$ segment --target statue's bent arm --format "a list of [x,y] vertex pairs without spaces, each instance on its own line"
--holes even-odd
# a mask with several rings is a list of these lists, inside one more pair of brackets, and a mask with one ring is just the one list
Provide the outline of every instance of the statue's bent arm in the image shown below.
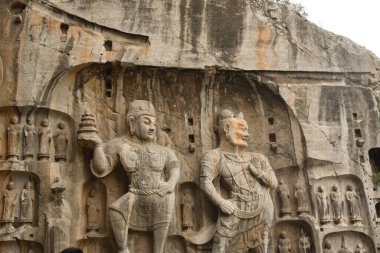
[[263,169],[262,174],[258,176],[258,179],[261,180],[262,183],[269,188],[276,189],[278,185],[278,181],[277,180],[274,172],[267,158],[265,157],[260,158],[263,159]]

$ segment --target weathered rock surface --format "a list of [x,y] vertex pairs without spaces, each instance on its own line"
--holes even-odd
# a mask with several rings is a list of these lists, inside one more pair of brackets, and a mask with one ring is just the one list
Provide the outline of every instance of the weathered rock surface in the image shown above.
[[[98,136],[107,147],[117,147],[113,143],[130,130],[127,114],[130,103],[136,99],[150,101],[156,110],[157,143],[172,150],[180,165],[180,175],[174,190],[176,198],[164,250],[171,253],[194,252],[211,252],[218,214],[217,207],[200,189],[202,153],[217,148],[223,136],[217,131],[218,113],[224,109],[243,114],[248,126],[249,137],[247,151],[259,153],[267,157],[277,179],[285,185],[284,191],[271,190],[271,197],[274,203],[274,215],[269,234],[269,252],[291,252],[313,253],[349,251],[373,253],[380,249],[380,189],[372,179],[380,170],[380,119],[378,89],[380,81],[380,60],[371,52],[347,39],[317,27],[289,7],[262,0],[229,1],[179,0],[152,1],[144,0],[78,0],[26,1],[0,0],[0,197],[0,252],[58,252],[69,245],[81,248],[86,252],[117,252],[116,232],[111,226],[109,206],[130,191],[131,181],[124,172],[130,167],[124,164],[113,164],[114,171],[102,178],[91,172],[96,155],[78,139],[78,130]],[[129,252],[153,252],[153,233],[131,230],[128,239]],[[334,185],[339,189],[342,201],[341,220],[336,219],[331,194]],[[229,191],[221,181],[222,197],[228,198]],[[27,222],[20,214],[28,210]],[[285,199],[287,207],[280,210]],[[19,122],[11,123],[15,115]],[[306,199],[301,206],[298,199]]]

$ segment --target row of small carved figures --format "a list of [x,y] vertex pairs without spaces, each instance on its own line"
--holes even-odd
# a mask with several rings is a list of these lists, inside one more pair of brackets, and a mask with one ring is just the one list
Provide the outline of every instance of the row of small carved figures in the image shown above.
[[[334,184],[328,197],[323,186],[322,185],[318,186],[316,195],[317,205],[319,217],[321,224],[329,224],[332,220],[336,223],[339,224],[344,222],[343,216],[344,214],[344,207],[346,203],[349,219],[353,224],[358,223],[362,221],[361,215],[360,206],[361,201],[358,193],[354,190],[352,185],[347,185],[346,191],[344,197],[340,191],[338,185]],[[332,213],[332,218],[330,217]]]
[[[12,223],[16,222],[15,221],[15,216],[16,205],[17,199],[19,195],[16,189],[15,181],[11,175],[9,180],[3,193],[3,207],[1,221],[4,226],[3,227],[7,230],[12,230],[13,228]],[[33,211],[34,207],[35,193],[33,185],[33,182],[30,178],[25,184],[24,188],[21,192],[20,197],[20,218],[21,224],[26,225],[30,225],[33,221]]]
[[22,135],[21,132],[21,127],[17,116],[13,116],[7,130],[7,160],[19,160],[20,156],[19,144],[20,142],[21,136],[23,136],[24,160],[31,160],[34,158],[35,150],[35,138],[38,133],[38,160],[49,160],[50,154],[50,145],[53,138],[54,141],[55,155],[56,161],[66,161],[67,157],[68,135],[64,121],[59,121],[57,130],[52,138],[50,129],[49,128],[49,119],[43,119],[37,133],[30,117],[23,129]]
[[[329,240],[325,240],[323,244],[323,253],[336,253],[334,252],[343,253],[352,253],[352,252],[349,248],[346,243],[345,237],[343,235],[341,241],[341,246],[339,250],[334,250],[333,251],[332,246]],[[368,251],[366,250],[362,241],[359,241],[356,245],[356,247],[354,251],[354,253],[367,253]]]

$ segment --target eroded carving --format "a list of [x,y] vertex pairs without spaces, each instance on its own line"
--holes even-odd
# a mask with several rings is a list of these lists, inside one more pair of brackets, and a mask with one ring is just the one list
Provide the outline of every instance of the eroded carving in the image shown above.
[[55,150],[55,160],[59,162],[60,161],[66,161],[67,157],[67,156],[68,135],[65,124],[62,120],[58,124],[58,128],[55,133],[53,137]]
[[360,200],[358,194],[354,190],[352,185],[348,185],[347,187],[346,196],[348,211],[350,221],[355,224],[361,222],[362,220],[360,212]]
[[301,237],[299,238],[299,242],[298,244],[299,248],[299,252],[302,253],[311,253],[311,239],[307,235],[303,229],[301,229]]
[[321,224],[326,224],[330,222],[331,222],[330,213],[330,209],[329,200],[327,195],[324,189],[324,187],[320,185],[319,187],[318,185],[318,190],[316,194],[316,195],[318,210],[319,217]]
[[[246,251],[250,248],[260,247],[266,253],[268,242],[268,231],[273,219],[273,204],[269,193],[269,189],[277,187],[277,180],[268,160],[264,155],[245,151],[248,145],[248,125],[242,114],[243,113],[235,114],[228,110],[223,110],[219,115],[219,126],[218,130],[220,139],[220,143],[217,149],[207,151],[202,158],[200,184],[201,188],[209,198],[219,209],[220,213],[218,217],[217,228],[212,247],[212,252],[225,252],[233,249]],[[217,177],[223,179],[230,193],[230,199],[224,199],[214,186],[213,181]]]
[[185,189],[181,200],[182,212],[182,229],[185,230],[185,231],[193,228],[193,218],[194,200],[190,189]]
[[291,214],[291,206],[290,199],[289,188],[282,178],[279,181],[278,189],[277,187],[280,203],[280,212],[281,216],[290,216]]
[[55,178],[54,182],[51,186],[52,197],[53,197],[52,201],[48,203],[47,208],[45,214],[47,231],[45,241],[45,252],[58,253],[64,249],[70,247],[70,234],[71,222],[72,214],[70,205],[64,197],[64,192],[66,188],[64,182],[60,178]]
[[21,223],[25,226],[30,225],[33,221],[33,210],[34,206],[35,194],[33,186],[33,182],[30,178],[26,183],[21,193],[21,214],[20,219]]
[[338,224],[343,222],[343,211],[344,201],[342,195],[339,190],[339,188],[335,183],[332,188],[332,192],[330,193],[330,197],[332,205],[332,209],[333,217],[334,222]]
[[39,147],[38,158],[41,160],[49,160],[50,154],[50,148],[51,138],[49,126],[49,121],[48,119],[44,119],[42,122],[40,127],[38,131],[39,139]]
[[8,126],[8,143],[7,156],[9,160],[18,160],[19,158],[19,145],[21,130],[21,128],[19,124],[19,120],[18,116],[14,115],[11,120],[10,124]]
[[[95,130],[88,112],[84,116],[87,120],[82,120],[84,129],[80,129],[78,137],[81,144],[93,150],[92,171],[95,176],[102,177],[108,175],[118,163],[121,163],[125,171],[130,177],[129,191],[109,206],[109,215],[112,229],[114,233],[119,253],[129,252],[127,245],[129,228],[142,231],[153,230],[154,248],[154,253],[162,253],[174,207],[174,189],[179,177],[179,163],[174,153],[171,149],[156,144],[156,116],[154,108],[150,102],[142,100],[134,100],[129,106],[127,117],[129,129],[129,133],[119,138],[114,139],[107,143],[101,141]],[[165,173],[167,180],[162,180]]]
[[12,225],[14,221],[15,213],[15,208],[17,196],[17,192],[15,188],[15,183],[13,177],[10,177],[5,190],[4,189],[3,198],[3,205],[2,222],[7,233],[14,229]]
[[345,238],[346,237],[342,236],[341,244],[341,248],[339,249],[338,253],[352,253],[348,248],[346,244]]
[[35,126],[34,126],[31,118],[29,116],[27,119],[27,123],[24,127],[24,156],[25,160],[29,160],[33,159],[35,150],[35,134],[36,136]]
[[308,203],[307,191],[306,193],[305,187],[301,181],[301,179],[299,179],[295,184],[295,192],[296,206],[296,210],[299,216],[300,215],[304,215],[309,213],[310,211]]
[[88,197],[86,205],[87,211],[87,224],[86,229],[89,234],[91,234],[95,233],[99,231],[100,213],[101,209],[100,205],[100,201],[98,193],[98,188],[99,187],[95,186],[91,188],[89,199]]
[[278,247],[279,253],[290,253],[292,251],[291,242],[289,238],[287,237],[287,233],[284,231],[282,231],[280,235],[279,241],[278,243]]

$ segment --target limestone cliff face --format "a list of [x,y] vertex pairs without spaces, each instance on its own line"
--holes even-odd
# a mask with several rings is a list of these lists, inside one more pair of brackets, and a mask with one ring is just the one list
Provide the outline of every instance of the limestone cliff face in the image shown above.
[[[280,237],[282,232],[287,230],[293,252],[312,253],[328,252],[328,243],[334,252],[348,248],[374,253],[380,246],[380,188],[372,182],[373,173],[380,173],[380,118],[378,90],[380,82],[380,61],[373,53],[345,38],[319,28],[291,8],[265,0],[36,0],[2,0],[0,4],[0,183],[0,197],[11,180],[15,181],[19,193],[29,181],[38,197],[33,205],[33,220],[26,229],[20,219],[21,205],[19,200],[15,208],[15,220],[0,227],[0,252],[58,252],[54,245],[53,234],[59,234],[64,244],[78,246],[86,252],[116,252],[115,240],[109,222],[107,206],[128,191],[128,179],[121,168],[100,180],[90,173],[92,153],[77,144],[77,133],[83,112],[92,111],[100,137],[105,142],[125,133],[128,104],[136,99],[150,100],[156,108],[161,141],[173,148],[181,164],[181,175],[175,192],[177,197],[175,210],[165,248],[168,253],[197,252],[211,252],[213,230],[217,215],[216,209],[199,190],[199,169],[202,152],[216,147],[219,138],[215,132],[216,116],[220,109],[228,108],[244,114],[249,126],[249,150],[265,154],[278,177],[288,186],[290,211],[283,215],[283,196],[277,191],[272,192],[275,209],[269,252],[276,253],[284,242]],[[70,228],[62,233],[48,223],[51,200],[50,188],[56,177],[66,180],[66,193],[72,216]],[[9,128],[18,129],[10,120],[16,115],[23,130],[29,118],[35,129],[34,150],[30,161],[24,155],[26,135],[22,129],[16,149],[19,153],[17,162],[9,160]],[[152,251],[151,233],[134,232],[130,238],[131,253]],[[100,204],[95,210],[101,218],[96,235],[87,232],[88,202]],[[40,139],[45,118],[49,121],[50,137],[48,158],[39,156]],[[334,185],[338,187],[343,199],[342,220],[334,216],[330,193]],[[192,224],[191,232],[183,230],[182,195],[191,194],[194,213],[186,216],[187,224]],[[350,184],[359,198],[355,206],[361,208],[360,219],[352,214],[346,192]],[[331,220],[321,217],[320,185],[324,188],[328,197]],[[64,158],[55,156],[54,136],[59,138],[67,154]],[[310,248],[301,248],[299,240],[304,235],[310,239]],[[306,197],[304,211],[297,201],[301,193]],[[5,205],[0,200],[0,219]],[[12,234],[3,233],[10,225]],[[62,121],[65,130],[57,128]],[[94,187],[98,195],[92,196]]]

